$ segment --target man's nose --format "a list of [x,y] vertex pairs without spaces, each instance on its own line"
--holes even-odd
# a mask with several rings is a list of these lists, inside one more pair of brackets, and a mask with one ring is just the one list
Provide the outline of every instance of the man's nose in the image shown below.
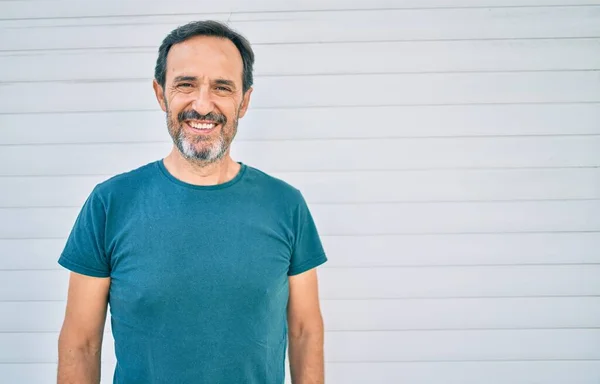
[[214,102],[212,98],[213,96],[210,91],[209,87],[201,87],[196,94],[196,98],[194,99],[192,107],[200,114],[205,115],[213,111],[215,106],[214,107]]

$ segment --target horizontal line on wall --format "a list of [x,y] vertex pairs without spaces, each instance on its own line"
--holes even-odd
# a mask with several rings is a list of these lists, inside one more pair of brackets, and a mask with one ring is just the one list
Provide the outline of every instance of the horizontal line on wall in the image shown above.
[[[408,265],[377,265],[355,266],[346,266],[338,265],[330,266],[326,264],[318,267],[320,269],[334,270],[335,269],[357,269],[361,270],[378,269],[408,269],[451,268],[478,268],[487,267],[491,268],[500,267],[550,267],[573,266],[595,266],[600,265],[600,262],[575,262],[573,263],[512,263],[480,264],[450,264]],[[64,269],[59,266],[55,268],[28,268],[22,269],[0,268],[0,272],[40,272],[63,271]]]
[[[14,30],[35,29],[47,30],[57,28],[78,28],[101,27],[117,27],[160,26],[172,25],[174,28],[189,21],[187,17],[186,19],[166,21],[162,20],[137,21],[131,22],[124,21],[112,22],[80,24],[64,24],[46,25],[8,26],[0,27],[0,29],[10,29]],[[302,21],[306,23],[315,23],[324,22],[324,20],[291,19],[271,18],[263,18],[259,19],[235,20],[227,23],[229,26],[231,23],[240,24],[246,24],[266,22],[285,22]],[[181,14],[158,14],[158,15],[102,16],[96,18],[118,18],[133,17],[137,18],[146,17],[177,17]],[[4,21],[26,21],[49,20],[60,20],[60,18],[28,18],[6,19],[0,19],[0,23]],[[75,16],[67,18],[81,20],[89,19],[95,17],[84,16],[80,17]],[[328,11],[299,11],[302,12],[329,12]],[[355,10],[358,11],[380,11],[376,9],[374,10]],[[221,12],[209,13],[215,15],[223,14]],[[195,13],[187,14],[180,16],[193,16]],[[554,7],[573,7],[571,6],[564,6],[558,5]],[[495,8],[493,7],[477,7],[480,8]],[[404,9],[390,9],[393,10],[406,10]],[[454,9],[452,8],[440,8],[443,9]],[[268,13],[266,12],[255,12],[258,13]],[[591,7],[587,5],[583,7]],[[259,45],[260,43],[251,45]],[[276,11],[274,13],[281,13]],[[218,18],[212,18],[218,20]]]
[[[346,205],[352,206],[361,205],[414,205],[437,204],[469,204],[492,203],[501,204],[543,202],[573,202],[596,201],[600,201],[600,198],[567,198],[545,199],[510,199],[500,200],[496,199],[484,200],[447,200],[413,201],[409,200],[399,201],[366,201],[342,202],[314,201],[308,200],[309,205],[337,205],[335,206]],[[53,209],[65,209],[80,208],[81,204],[75,205],[45,206],[0,206],[0,210],[8,210]]]
[[[66,303],[66,299],[62,299],[60,300],[0,300],[0,304],[5,303]],[[66,294],[65,297],[66,298]]]
[[[491,235],[506,236],[518,236],[541,235],[574,235],[585,234],[600,235],[600,230],[596,231],[564,231],[560,232],[556,231],[552,232],[545,231],[529,232],[522,232],[500,233],[496,232],[484,233],[479,233],[475,234],[471,233],[465,233],[419,234],[415,235],[399,234],[367,234],[345,235],[332,235],[322,234],[320,238],[333,238],[338,237],[343,238],[347,237],[366,238],[394,237],[409,236],[416,236],[420,237],[425,236],[442,237],[455,236],[476,236],[480,235],[487,236]],[[0,241],[66,241],[67,237],[63,236],[61,237],[30,237],[8,238],[0,238]]]
[[[320,298],[320,301],[418,301],[422,300],[433,301],[438,300],[442,301],[451,300],[490,300],[533,299],[566,299],[589,298],[600,298],[600,295],[529,295],[519,296],[503,296],[467,296],[445,297],[411,297],[389,298],[338,298],[334,299],[328,298]],[[62,301],[66,302],[66,300],[56,300],[58,301]]]
[[425,300],[429,301],[438,300],[468,300],[479,299],[477,300],[486,299],[552,299],[575,298],[600,298],[600,295],[543,295],[523,296],[513,295],[515,296],[498,295],[494,296],[490,295],[491,296],[430,296],[418,297],[419,296],[412,297],[380,297],[346,298],[320,298],[320,301],[397,301],[401,300],[408,301],[421,301]]
[[[337,360],[335,361],[325,360],[326,364],[406,364],[421,363],[426,364],[445,363],[443,364],[454,363],[458,364],[463,363],[515,363],[519,364],[531,362],[538,362],[542,363],[547,362],[600,362],[600,359],[533,359],[521,358],[521,359],[471,360],[466,359],[448,360],[377,360],[345,361]],[[0,361],[0,365],[36,365],[57,364],[57,362],[41,361]],[[117,361],[112,360],[108,361],[102,360],[102,364],[112,364]]]
[[[541,330],[539,331],[556,330],[600,330],[600,327],[495,327],[485,328],[435,328],[427,329],[423,328],[403,329],[374,329],[364,330],[358,329],[354,330],[326,330],[325,333],[369,333],[410,332],[447,332],[451,331],[462,332],[467,332],[474,331],[472,332],[487,331],[534,331]],[[47,333],[56,333],[54,332],[44,332]],[[19,334],[23,332],[15,332]]]
[[[106,27],[123,26],[129,26],[134,27],[138,26],[159,25],[173,25],[173,27],[180,25],[190,20],[182,20],[180,21],[153,21],[131,22],[124,22],[89,24],[67,24],[45,25],[13,26],[0,27],[0,28],[5,29],[21,30],[34,28],[39,29],[66,28]],[[266,18],[262,19],[236,20],[235,23],[241,23],[267,22],[290,21],[294,20],[283,20],[279,18]],[[15,21],[46,20],[46,18],[34,18],[28,19],[0,19],[0,23],[3,21]],[[136,15],[132,17],[155,17],[157,16]],[[166,17],[177,16],[179,15],[158,15],[158,17]],[[85,17],[73,17],[79,20],[89,18],[84,16]],[[218,12],[210,14],[214,15],[222,14]],[[108,16],[105,18],[111,18],[115,16]],[[50,18],[47,20],[52,20],[55,18]],[[193,14],[189,14],[191,17]]]
[[[479,232],[475,233],[471,232],[453,233],[441,233],[401,234],[364,234],[342,235],[323,235],[320,237],[358,237],[362,238],[375,237],[384,237],[407,236],[462,236],[485,235],[516,235],[521,236],[545,234],[600,234],[600,229],[595,231],[534,231],[522,232],[516,231],[508,232]],[[57,238],[66,240],[66,237]]]
[[542,362],[600,362],[600,359],[532,359],[523,358],[519,359],[507,359],[485,360],[392,360],[352,361],[331,361],[327,360],[325,364],[387,364],[420,363],[428,364],[437,363],[509,363],[513,363]]
[[[436,39],[399,39],[377,40],[357,40],[327,41],[318,42],[312,41],[280,42],[274,42],[252,43],[252,46],[294,45],[312,45],[317,44],[321,45],[336,44],[394,43],[395,42],[436,42],[481,41],[515,41],[530,40],[534,41],[539,40],[571,40],[594,39],[600,38],[600,36],[580,36],[576,37],[562,36],[546,36],[544,37],[526,37],[504,38],[458,38]],[[125,46],[117,46],[74,48],[41,48],[8,50],[4,49],[0,49],[0,54],[7,53],[47,52],[58,52],[63,51],[67,52],[78,51],[118,50],[129,49],[145,49],[157,51],[160,41],[155,45]]]
[[[600,265],[600,262],[561,262],[557,263],[505,263],[483,264],[431,264],[427,265],[419,264],[395,265],[382,265],[360,266],[341,266],[343,265],[328,266],[326,263],[318,268],[322,269],[410,269],[417,268],[421,269],[434,268],[475,268],[488,267],[492,268],[497,267],[548,267],[572,266],[581,266]],[[11,271],[11,269],[6,269],[2,271]]]
[[[589,231],[504,231],[488,232],[490,231],[474,232],[438,232],[418,233],[414,232],[396,233],[392,233],[370,234],[377,236],[430,236],[434,235],[439,236],[470,235],[489,235],[512,234],[537,234],[550,233],[554,234],[575,233],[598,233],[600,230],[593,230]],[[353,234],[339,234],[332,233],[328,234],[323,234],[322,236],[351,237],[356,237],[359,235]]]
[[[295,170],[269,171],[269,173],[274,174],[303,173],[321,173],[326,174],[355,173],[357,174],[375,172],[426,172],[435,171],[444,172],[448,171],[491,172],[518,171],[545,170],[559,170],[582,169],[600,169],[600,165],[596,166],[577,166],[555,167],[500,167],[486,168],[482,167],[442,168],[416,168],[394,169],[377,169],[339,170]],[[90,173],[88,174],[59,174],[19,175],[0,175],[0,179],[13,179],[42,178],[55,178],[98,177],[111,177],[116,174],[103,174],[105,173],[95,174]]]
[[[558,263],[506,263],[484,264],[447,264],[411,265],[381,265],[359,266],[345,266],[339,265],[329,266],[326,264],[319,266],[319,269],[357,269],[361,270],[365,269],[369,270],[376,269],[419,269],[442,268],[452,268],[456,269],[461,268],[485,268],[508,267],[522,267],[526,268],[535,267],[551,267],[574,266],[596,266],[600,265],[600,262],[576,262],[570,263],[560,262]],[[14,271],[10,269],[0,269],[0,271]],[[46,269],[49,270],[61,270],[58,268],[53,269]],[[24,271],[28,271],[32,269],[25,269]]]
[[[437,42],[442,43],[446,42],[495,41],[523,41],[530,40],[534,41],[579,40],[599,40],[600,36],[590,36],[588,37],[542,37],[508,38],[446,39],[430,39],[412,40],[408,39],[396,40],[347,41],[331,41],[317,42],[313,41],[301,42],[269,43],[254,43],[253,46],[268,45],[345,45],[349,44],[354,45],[366,45],[374,43],[426,43]],[[74,48],[51,48],[35,49],[13,50],[0,50],[0,57],[23,56],[34,56],[46,53],[71,55],[73,52],[82,53],[96,53],[98,52],[111,54],[118,53],[132,54],[133,53],[157,53],[158,46],[125,46],[121,47],[96,47]]]
[[[433,300],[438,300],[442,301],[451,300],[489,300],[532,299],[561,299],[594,298],[600,298],[600,295],[565,295],[555,296],[557,295],[537,296],[508,296],[486,297],[455,297],[433,298],[392,298],[366,299],[362,298],[350,299],[332,299],[320,298],[320,301],[397,301]],[[0,303],[66,303],[66,295],[65,299],[57,300],[0,300]]]
[[[324,137],[320,138],[316,137],[306,138],[267,138],[245,139],[236,139],[235,142],[293,142],[330,141],[360,141],[403,140],[452,139],[497,139],[530,138],[575,137],[596,137],[600,136],[600,131],[596,133],[540,134],[509,134],[505,135],[493,134],[487,135],[483,134],[477,135],[441,135],[419,136],[392,136],[370,137]],[[157,144],[171,144],[170,140],[166,139],[164,140],[148,140],[126,141],[107,141],[85,142],[64,142],[42,143],[0,143],[0,147],[18,147],[67,146],[87,146],[116,145],[125,145],[129,146],[134,145]],[[167,131],[165,126],[165,137]]]
[[[310,109],[329,109],[358,108],[379,108],[402,107],[441,107],[464,106],[474,107],[481,106],[516,106],[539,105],[595,105],[600,104],[600,100],[595,101],[583,101],[561,102],[503,102],[463,103],[414,104],[389,104],[367,105],[318,105],[296,106],[277,106],[252,107],[253,110],[287,110]],[[98,110],[62,111],[38,111],[16,112],[0,112],[0,115],[38,115],[61,114],[85,114],[108,113],[154,112],[159,112],[160,110],[156,108],[150,108],[148,109]]]
[[[600,165],[593,165],[589,166],[578,166],[556,167],[451,167],[445,168],[441,167],[421,168],[389,169],[334,170],[321,169],[319,170],[278,170],[272,171],[267,171],[272,174],[277,174],[316,173],[338,173],[383,172],[412,172],[443,171],[506,171],[533,170],[555,170],[560,169],[564,170],[571,169],[599,169]],[[4,175],[0,175],[0,178],[41,178],[78,177],[111,177],[122,172],[120,171],[113,174],[54,174]]]
[[[470,200],[442,200],[420,201],[412,201],[408,200],[400,201],[388,201],[366,202],[364,201],[346,202],[309,201],[311,205],[411,205],[416,204],[420,205],[431,204],[471,204],[490,203],[501,204],[541,202],[570,202],[593,201],[600,201],[600,198],[558,198],[554,199],[514,199],[510,200],[508,199]],[[1,210],[5,207],[0,207]],[[77,205],[73,207],[80,207]]]
[[[320,73],[277,74],[276,73],[255,75],[255,78],[288,77],[320,77],[359,76],[375,76],[398,75],[415,75],[422,76],[434,74],[494,74],[517,73],[559,73],[572,72],[576,73],[583,72],[600,72],[599,68],[589,68],[587,69],[552,69],[530,70],[468,70],[446,71],[409,71],[387,72],[342,72]],[[153,78],[127,78],[88,79],[61,79],[39,80],[28,80],[0,81],[0,86],[4,85],[21,84],[54,84],[58,83],[63,84],[86,84],[109,83],[136,82],[151,82]]]
[[[475,5],[463,6],[433,6],[425,7],[421,6],[415,7],[384,7],[362,8],[335,8],[319,9],[297,10],[272,10],[218,11],[202,13],[195,12],[189,13],[168,13],[134,14],[104,15],[76,16],[33,17],[25,18],[0,18],[0,21],[21,20],[51,20],[74,19],[90,19],[113,18],[138,17],[177,16],[183,16],[187,17],[194,16],[199,16],[207,14],[216,15],[240,15],[245,14],[302,13],[349,12],[363,12],[404,10],[408,11],[419,10],[443,10],[466,9],[527,9],[532,8],[536,9],[543,8],[569,8],[596,7],[600,5],[593,3],[583,3],[585,4],[563,5],[552,4],[542,5],[491,5],[487,6],[483,5],[479,6]],[[243,20],[234,20],[230,22],[239,22]],[[19,0],[23,2],[28,0]]]
[[[600,69],[594,68],[589,68],[585,69],[548,69],[532,70],[528,69],[524,70],[467,70],[445,71],[409,71],[387,72],[341,72],[305,73],[289,74],[283,73],[279,74],[275,73],[261,74],[255,75],[255,78],[276,77],[322,77],[329,76],[333,77],[346,76],[374,76],[397,75],[419,75],[442,74],[483,74],[506,73],[544,73],[585,72],[600,72]],[[153,79],[149,77],[145,78],[140,77],[130,78],[125,77],[121,78],[77,79],[60,79],[38,80],[28,80],[0,81],[0,85],[23,84],[61,83],[72,84],[118,83],[125,82],[151,82]]]
[[[485,328],[434,328],[428,329],[424,328],[404,329],[363,329],[341,330],[325,330],[325,333],[390,333],[392,332],[397,333],[416,332],[420,333],[433,332],[469,332],[492,331],[550,331],[555,330],[559,331],[564,330],[600,330],[600,327],[513,327],[495,327]],[[28,330],[26,331],[0,331],[0,335],[3,334],[58,334],[60,331],[50,331]],[[112,332],[108,331],[103,334],[111,337]]]
[[[321,234],[321,237],[382,237],[411,236],[451,236],[470,235],[468,236],[477,235],[517,235],[540,234],[573,234],[600,233],[600,230],[578,231],[566,231],[518,231],[474,232],[439,232],[417,233],[390,233],[370,234],[366,235],[360,234]],[[0,241],[5,240],[65,240],[65,237],[0,237]]]
[[[420,301],[424,300],[431,301],[437,300],[441,301],[450,300],[480,300],[511,299],[557,299],[580,298],[600,298],[600,295],[547,295],[503,296],[465,296],[443,297],[408,297],[386,298],[379,298],[375,297],[367,298],[320,298],[319,301]],[[0,304],[5,303],[66,303],[66,294],[65,299],[55,300],[0,300]]]

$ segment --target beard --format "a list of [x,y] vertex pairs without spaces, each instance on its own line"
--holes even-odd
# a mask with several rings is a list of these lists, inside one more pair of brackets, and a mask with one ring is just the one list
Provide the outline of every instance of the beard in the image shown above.
[[[183,111],[178,114],[176,120],[167,106],[167,112],[166,116],[168,131],[174,143],[184,158],[200,163],[204,165],[214,163],[222,159],[228,151],[237,131],[239,111],[236,111],[236,118],[229,122],[225,116],[221,114],[211,112],[205,115],[200,114],[194,110]],[[210,121],[220,125],[217,138],[212,135],[195,135],[191,134],[185,130],[183,125],[185,120],[199,120]]]

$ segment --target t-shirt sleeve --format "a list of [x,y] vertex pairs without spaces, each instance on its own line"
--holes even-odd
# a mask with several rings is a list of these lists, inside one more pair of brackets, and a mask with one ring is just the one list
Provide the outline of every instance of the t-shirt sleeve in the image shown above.
[[319,234],[313,218],[304,198],[301,196],[301,200],[295,212],[294,222],[295,228],[294,245],[288,275],[290,276],[302,273],[318,266],[326,262],[327,258],[321,242]]
[[69,270],[77,273],[94,277],[110,277],[110,264],[107,257],[105,249],[106,210],[96,187],[89,196],[80,211],[68,238],[65,246],[58,261],[59,264]]

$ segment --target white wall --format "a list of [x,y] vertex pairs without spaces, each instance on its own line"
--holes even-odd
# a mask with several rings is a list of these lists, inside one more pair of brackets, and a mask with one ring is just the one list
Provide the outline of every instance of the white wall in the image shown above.
[[[224,19],[250,39],[257,55],[255,89],[250,113],[241,123],[234,157],[289,181],[306,193],[331,260],[320,270],[322,303],[326,325],[327,383],[478,384],[593,384],[600,382],[600,73],[600,0],[513,0],[281,1],[269,0],[204,2],[0,1],[0,383],[53,383],[56,369],[56,342],[65,304],[67,273],[55,263],[81,204],[97,182],[163,156],[170,147],[163,117],[155,103],[150,83],[158,44],[169,30],[192,19]],[[107,334],[103,384],[110,382],[114,360]]]

